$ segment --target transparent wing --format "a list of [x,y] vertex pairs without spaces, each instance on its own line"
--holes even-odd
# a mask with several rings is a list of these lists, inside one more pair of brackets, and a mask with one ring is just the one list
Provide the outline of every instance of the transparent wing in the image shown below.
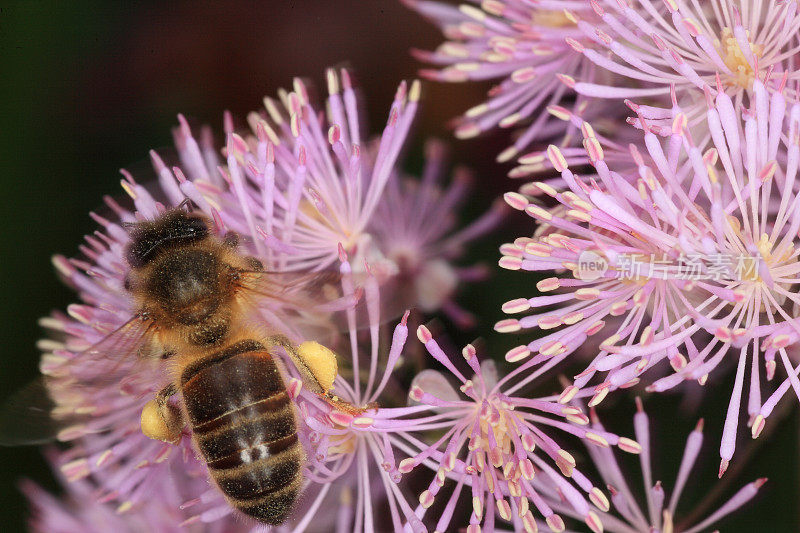
[[151,320],[141,315],[135,315],[96,343],[82,351],[59,353],[60,358],[45,365],[43,369],[49,376],[60,377],[67,375],[74,380],[77,387],[94,389],[118,382],[132,372],[136,367],[160,354],[160,347],[153,339],[154,325]]
[[[414,305],[413,290],[397,276],[384,278],[370,277],[365,273],[351,275],[347,281],[351,286],[349,293],[345,293],[343,286],[344,276],[338,271],[293,272],[274,272],[242,271],[242,297],[257,305],[274,302],[282,315],[294,318],[298,315],[327,322],[340,330],[348,330],[348,311],[354,311],[356,329],[366,329],[370,323],[368,316],[370,306],[376,304],[380,323],[396,319]],[[378,301],[374,301],[368,286],[370,282],[377,286]]]
[[40,377],[16,392],[4,402],[0,408],[0,445],[7,446],[13,446],[29,444],[43,444],[56,438],[59,432],[77,421],[70,421],[65,418],[59,421],[52,416],[53,411],[57,406],[56,402],[50,397],[44,377]]
[[256,303],[273,302],[278,306],[288,309],[308,311],[313,311],[320,307],[321,312],[329,311],[331,307],[336,307],[337,303],[343,308],[356,303],[355,299],[347,300],[342,293],[341,274],[334,271],[308,272],[241,271],[241,294],[243,298],[250,299]]
[[[0,405],[0,445],[11,446],[26,444],[39,444],[61,438],[66,440],[70,429],[102,415],[105,404],[102,400],[135,389],[129,386],[138,376],[161,363],[161,358],[154,355],[160,352],[152,336],[152,323],[140,316],[135,316],[119,328],[85,350],[75,352],[59,351],[41,365],[46,373],[13,394]],[[98,431],[104,428],[96,427]]]

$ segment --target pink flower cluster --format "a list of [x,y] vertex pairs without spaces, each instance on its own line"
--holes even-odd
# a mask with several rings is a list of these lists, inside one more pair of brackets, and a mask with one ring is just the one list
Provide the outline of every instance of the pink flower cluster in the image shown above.
[[[338,271],[344,303],[333,314],[347,334],[326,336],[340,357],[329,397],[308,388],[287,354],[280,353],[305,455],[302,508],[277,531],[527,531],[701,532],[754,498],[767,479],[747,483],[726,502],[676,521],[679,500],[696,469],[705,427],[719,429],[719,478],[736,459],[745,423],[756,440],[787,393],[800,398],[800,69],[800,15],[796,1],[504,0],[402,0],[441,29],[447,40],[432,52],[413,52],[429,65],[420,75],[439,82],[497,81],[485,100],[456,120],[455,137],[470,138],[497,128],[517,130],[498,162],[518,161],[508,175],[523,182],[484,214],[459,227],[457,214],[468,195],[468,171],[457,167],[452,181],[445,184],[446,151],[442,141],[428,141],[420,179],[404,175],[400,158],[423,90],[419,81],[399,84],[381,136],[371,139],[363,132],[352,74],[328,70],[326,110],[320,109],[301,80],[246,118],[250,130],[240,132],[226,114],[224,147],[214,146],[209,129],[194,133],[182,116],[174,137],[181,164],[170,168],[156,152],[151,153],[158,181],[147,186],[126,173],[122,183],[134,206],[107,201],[114,217],[92,216],[102,227],[81,246],[82,258],[54,258],[58,271],[82,301],[41,321],[53,338],[42,341],[42,367],[57,414],[79,419],[57,435],[66,445],[49,457],[68,489],[65,498],[52,497],[28,482],[24,487],[35,508],[31,527],[37,531],[256,531],[264,527],[239,515],[215,486],[187,428],[176,445],[150,440],[139,429],[142,408],[167,382],[161,367],[118,366],[95,387],[78,387],[96,368],[97,345],[137,311],[126,287],[128,223],[154,218],[187,200],[214,222],[216,234],[238,233],[242,248],[274,275]],[[425,325],[415,325],[418,342],[406,338],[418,315],[443,312],[459,327],[486,326],[485,310],[465,310],[455,300],[460,285],[486,277],[485,267],[459,265],[465,246],[506,219],[508,206],[532,222],[530,231],[500,246],[499,267],[519,272],[521,294],[504,304],[494,330],[523,340],[505,353],[467,345],[456,358]],[[605,428],[597,411],[608,396],[625,402],[624,389],[638,388],[640,395],[678,391],[698,401],[698,388],[724,396],[728,410],[701,421],[689,435],[670,496],[654,477],[655,449],[648,416],[637,396],[632,438]],[[258,299],[249,318],[300,343],[325,328],[287,298]],[[642,481],[633,482],[615,449],[638,457]]]

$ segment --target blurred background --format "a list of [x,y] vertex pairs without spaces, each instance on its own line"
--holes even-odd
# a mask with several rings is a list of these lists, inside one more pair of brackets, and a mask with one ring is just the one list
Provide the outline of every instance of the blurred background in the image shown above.
[[[290,85],[293,76],[307,77],[324,90],[324,69],[329,66],[350,66],[364,92],[372,134],[381,131],[398,81],[413,78],[419,65],[407,53],[412,46],[430,50],[442,40],[438,31],[395,0],[172,2],[115,2],[74,0],[70,2],[3,2],[0,11],[0,163],[2,261],[0,265],[0,396],[5,396],[37,375],[37,319],[74,301],[72,293],[58,283],[50,263],[52,253],[76,254],[83,235],[95,230],[87,212],[100,206],[103,194],[120,194],[118,168],[146,169],[148,149],[171,146],[171,133],[178,111],[219,131],[224,109],[239,117],[258,107],[263,96]],[[727,473],[717,507],[744,483],[765,475],[771,479],[754,502],[719,525],[722,531],[739,532],[764,531],[787,532],[798,531],[798,420],[795,412],[780,418],[776,415],[755,447],[743,439],[735,459],[743,466]],[[427,83],[407,159],[409,171],[419,168],[424,137],[437,136],[451,142],[453,161],[472,168],[476,176],[475,192],[463,216],[476,216],[503,192],[517,187],[493,158],[507,143],[501,136],[454,142],[446,125],[454,116],[482,100],[488,85],[443,85]],[[706,401],[687,409],[678,397],[646,398],[656,451],[655,478],[672,487],[687,433],[704,416],[707,437],[699,468],[682,501],[690,504],[704,499],[717,475],[717,447],[728,396],[712,392],[730,390],[731,375],[708,381]],[[490,281],[465,288],[459,302],[482,318],[475,331],[459,331],[443,319],[443,331],[457,346],[481,336],[491,353],[502,354],[520,339],[492,334],[491,325],[501,317],[500,304],[510,298],[533,295],[535,279],[523,274],[500,272]],[[16,488],[19,478],[28,477],[53,490],[58,489],[37,449],[0,449],[0,530],[23,531],[28,507]],[[473,247],[467,261],[496,265],[498,245],[532,230],[526,219],[511,215],[511,222]],[[610,428],[631,435],[633,406],[630,396],[606,399],[601,413]]]

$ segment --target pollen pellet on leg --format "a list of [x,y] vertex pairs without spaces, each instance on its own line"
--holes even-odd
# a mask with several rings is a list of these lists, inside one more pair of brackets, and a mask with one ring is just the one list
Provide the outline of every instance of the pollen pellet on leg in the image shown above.
[[336,354],[328,348],[314,341],[307,341],[300,344],[297,349],[298,355],[316,380],[326,393],[332,389],[338,370]]
[[143,434],[150,439],[173,443],[179,439],[181,434],[181,428],[175,423],[180,416],[180,414],[174,406],[166,405],[163,410],[159,408],[157,400],[150,400],[143,408],[141,416],[141,429]]

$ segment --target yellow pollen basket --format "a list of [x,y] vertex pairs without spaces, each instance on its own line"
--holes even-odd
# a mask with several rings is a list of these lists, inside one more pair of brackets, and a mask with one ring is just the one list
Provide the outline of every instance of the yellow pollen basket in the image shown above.
[[151,439],[176,444],[181,438],[182,423],[179,410],[174,406],[170,405],[166,405],[164,409],[160,409],[156,400],[150,400],[144,407],[141,414],[140,423],[141,430],[144,435]]
[[337,375],[338,367],[336,355],[333,351],[319,343],[314,341],[307,341],[300,344],[297,348],[297,352],[302,362],[326,394],[332,390],[334,381]]
[[[723,27],[719,40],[715,43],[726,66],[730,69],[731,73],[728,77],[728,85],[742,87],[740,88],[751,89],[754,79],[755,73],[752,67],[747,60],[732,30],[728,27]],[[751,52],[755,57],[760,58],[763,53],[763,46],[749,42]]]

